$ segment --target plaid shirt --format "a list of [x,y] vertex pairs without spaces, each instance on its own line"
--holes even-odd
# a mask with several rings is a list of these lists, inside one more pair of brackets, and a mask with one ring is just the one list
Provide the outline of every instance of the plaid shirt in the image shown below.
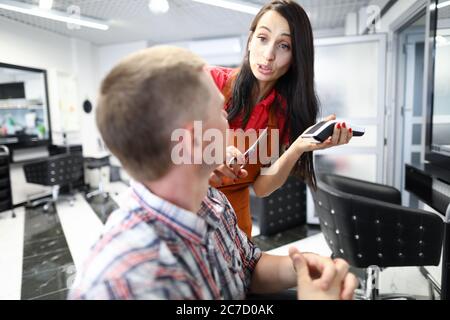
[[69,299],[243,299],[249,288],[252,272],[261,255],[261,251],[255,246],[237,226],[236,217],[226,197],[218,190],[210,188],[207,196],[202,203],[200,211],[196,214],[178,207],[156,196],[141,184],[134,182],[120,205],[119,209],[112,213],[105,226],[105,230],[102,236],[92,248],[82,270],[77,273],[77,277],[69,295]]

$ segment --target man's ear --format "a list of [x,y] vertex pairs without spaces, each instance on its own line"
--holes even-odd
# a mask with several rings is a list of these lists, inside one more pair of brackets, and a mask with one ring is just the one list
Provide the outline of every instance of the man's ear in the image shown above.
[[184,141],[185,145],[190,147],[192,148],[198,144],[197,139],[195,136],[194,125],[193,123],[190,123],[183,126],[183,128],[188,134],[186,138],[189,141]]
[[193,124],[188,124],[176,129],[172,132],[171,139],[173,143],[171,154],[172,159],[175,164],[185,164],[192,163],[194,155],[194,128]]

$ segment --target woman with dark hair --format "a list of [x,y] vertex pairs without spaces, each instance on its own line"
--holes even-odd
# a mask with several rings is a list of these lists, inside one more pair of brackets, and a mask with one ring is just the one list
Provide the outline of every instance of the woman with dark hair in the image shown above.
[[[314,188],[316,183],[311,151],[348,143],[352,137],[352,130],[343,123],[336,124],[333,135],[323,143],[317,144],[304,141],[300,136],[307,128],[315,124],[318,116],[318,101],[315,90],[314,79],[314,47],[312,29],[308,16],[301,6],[291,0],[275,0],[265,5],[256,16],[251,25],[245,56],[242,65],[237,69],[211,67],[210,71],[218,87],[225,97],[225,109],[228,114],[230,129],[256,130],[269,128],[268,135],[270,140],[272,129],[278,129],[282,156],[271,165],[264,174],[261,174],[262,163],[248,164],[241,170],[239,165],[230,166],[224,165],[217,168],[210,178],[210,184],[223,192],[231,203],[237,215],[239,227],[250,237],[252,224],[250,212],[250,201],[249,186],[252,185],[257,196],[266,197],[283,185],[290,174],[298,176]],[[336,119],[333,114],[327,120]]]

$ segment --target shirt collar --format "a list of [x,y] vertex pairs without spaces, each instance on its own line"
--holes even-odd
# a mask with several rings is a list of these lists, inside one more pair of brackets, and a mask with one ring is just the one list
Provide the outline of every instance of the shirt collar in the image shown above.
[[225,202],[219,200],[220,196],[217,195],[218,190],[210,187],[208,189],[207,195],[202,202],[201,207],[198,213],[199,216],[204,218],[207,223],[214,229],[216,229],[220,227],[221,216],[224,214],[225,208]]
[[263,100],[258,103],[265,108],[269,108],[271,106],[275,99],[276,95],[276,90],[274,89],[272,89],[269,95],[265,96],[267,97],[263,99]]
[[204,244],[206,243],[207,235],[207,221],[202,217],[192,212],[179,207],[161,198],[154,194],[142,184],[136,181],[130,181],[130,186],[137,198],[137,200],[143,208],[149,213],[153,215],[159,220],[177,231],[179,235],[192,242]]

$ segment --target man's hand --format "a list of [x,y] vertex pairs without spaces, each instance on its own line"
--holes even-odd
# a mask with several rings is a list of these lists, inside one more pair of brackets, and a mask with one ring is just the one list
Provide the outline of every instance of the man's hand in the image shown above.
[[349,266],[343,259],[332,259],[309,253],[302,254],[294,247],[289,248],[289,254],[292,260],[297,273],[298,293],[298,298],[302,300],[351,300],[358,283],[355,276],[348,272]]
[[[209,182],[212,187],[219,187],[226,183],[237,182],[238,179],[247,177],[248,173],[245,169],[241,169],[241,164],[245,162],[244,156],[238,149],[233,146],[228,146],[226,152],[227,152],[226,159],[226,164],[223,164],[216,168],[210,176]],[[236,163],[228,165],[229,161],[234,157],[238,160]]]

